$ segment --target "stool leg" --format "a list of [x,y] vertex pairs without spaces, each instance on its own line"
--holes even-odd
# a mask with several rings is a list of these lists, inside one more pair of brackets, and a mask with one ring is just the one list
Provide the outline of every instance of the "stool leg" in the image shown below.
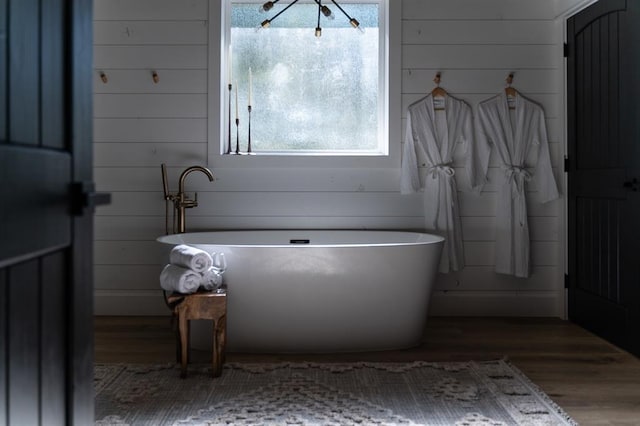
[[213,339],[214,337],[213,346],[213,359],[212,361],[213,377],[219,377],[222,373],[222,368],[224,352],[225,328],[226,318],[223,316],[218,320],[214,322]]
[[185,378],[187,374],[188,351],[189,347],[188,336],[189,338],[189,326],[188,321],[185,314],[179,316],[179,326],[181,349],[181,378]]
[[[179,326],[179,324],[175,324],[178,322],[176,320],[173,325],[174,331],[175,331],[176,345],[176,363],[180,363],[181,361],[181,347],[182,349],[181,340],[181,336]],[[175,315],[174,320],[175,320],[179,319],[177,315]]]
[[225,360],[225,354],[226,354],[225,350],[227,343],[227,316],[223,315],[220,319],[220,361],[223,365]]
[[221,359],[221,363],[225,363],[226,345],[226,315],[225,315],[221,318],[220,333],[220,340]]

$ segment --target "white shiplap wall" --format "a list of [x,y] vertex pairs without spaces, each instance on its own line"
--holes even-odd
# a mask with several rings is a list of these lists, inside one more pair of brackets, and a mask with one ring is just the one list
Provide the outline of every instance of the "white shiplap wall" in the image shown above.
[[[166,313],[157,278],[168,252],[154,239],[164,233],[164,205],[159,164],[168,164],[171,189],[175,190],[179,173],[187,166],[209,162],[219,180],[210,184],[203,175],[189,175],[187,190],[198,191],[200,207],[188,211],[187,229],[294,228],[420,229],[423,221],[421,197],[399,195],[399,168],[368,167],[274,168],[261,165],[259,158],[253,158],[251,167],[233,167],[211,153],[207,140],[216,133],[207,117],[218,114],[217,103],[208,103],[208,65],[215,50],[208,47],[208,31],[218,31],[219,22],[208,22],[209,7],[218,7],[215,0],[163,0],[95,0],[94,60],[95,176],[98,190],[112,192],[113,204],[98,209],[95,219],[95,274],[96,314],[148,315]],[[525,1],[521,0],[402,0],[402,52],[401,111],[390,112],[405,117],[407,106],[432,89],[435,72],[442,71],[442,87],[473,105],[501,90],[508,72],[515,71],[514,87],[545,106],[553,163],[559,167],[563,153],[562,21],[555,19],[566,0]],[[460,273],[440,276],[430,313],[438,315],[563,315],[563,200],[540,205],[534,182],[528,191],[532,245],[533,275],[527,281],[493,273],[495,192],[490,180],[498,171],[493,161],[488,184],[481,196],[459,193],[468,267]],[[400,152],[401,130],[392,138],[393,150]],[[153,83],[152,72],[158,72],[159,83]],[[100,73],[107,75],[108,83],[101,82]],[[463,180],[463,168],[456,169]],[[559,184],[562,173],[556,168]]]

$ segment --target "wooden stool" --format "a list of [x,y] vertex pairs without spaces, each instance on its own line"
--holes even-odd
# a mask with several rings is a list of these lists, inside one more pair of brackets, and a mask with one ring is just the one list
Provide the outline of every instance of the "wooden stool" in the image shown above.
[[221,293],[211,292],[199,292],[191,294],[172,293],[166,300],[173,309],[173,313],[178,317],[179,329],[179,342],[178,346],[181,356],[181,378],[186,377],[188,360],[190,329],[189,321],[202,319],[213,320],[213,355],[212,359],[213,377],[221,376],[224,357],[226,334],[226,292]]

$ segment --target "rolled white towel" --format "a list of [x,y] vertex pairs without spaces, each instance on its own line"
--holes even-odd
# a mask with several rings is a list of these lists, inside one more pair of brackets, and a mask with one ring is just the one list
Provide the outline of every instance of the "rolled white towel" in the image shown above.
[[184,267],[200,273],[204,272],[212,266],[212,259],[210,254],[203,250],[193,247],[185,245],[177,245],[171,250],[170,257],[170,263],[176,265]]
[[173,291],[187,294],[196,292],[201,284],[202,278],[201,274],[192,270],[177,265],[167,264],[162,271],[160,275],[160,283],[162,288],[167,291]]
[[202,278],[201,285],[204,289],[208,291],[212,291],[218,289],[222,284],[222,276],[220,273],[218,268],[214,267],[210,267],[210,268],[202,273]]

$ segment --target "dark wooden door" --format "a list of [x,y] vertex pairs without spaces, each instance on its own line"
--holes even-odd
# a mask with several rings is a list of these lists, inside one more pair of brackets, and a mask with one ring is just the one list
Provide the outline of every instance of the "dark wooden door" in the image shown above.
[[570,319],[601,336],[636,354],[640,354],[640,108],[638,88],[640,76],[640,2],[633,0],[601,0],[568,20],[568,91],[569,219],[569,313]]
[[93,424],[92,235],[92,215],[82,207],[95,198],[82,189],[91,188],[92,164],[92,117],[91,84],[92,50],[92,0],[0,0],[0,425],[86,425]]

